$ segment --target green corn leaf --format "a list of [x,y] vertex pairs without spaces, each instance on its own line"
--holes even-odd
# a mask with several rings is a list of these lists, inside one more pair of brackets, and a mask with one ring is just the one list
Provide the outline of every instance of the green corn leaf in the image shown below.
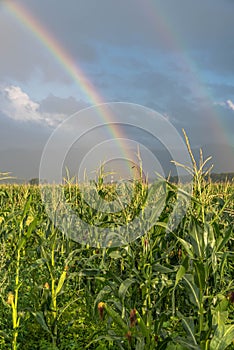
[[188,263],[189,259],[187,255],[183,261],[182,266],[181,264],[178,270],[176,275],[176,279],[174,287],[175,288],[179,282],[183,277],[187,271],[188,269]]
[[20,229],[23,230],[23,223],[26,216],[30,208],[32,198],[31,195],[29,196],[28,197],[24,206],[23,212],[21,218],[19,225],[20,225]]
[[196,256],[200,257],[202,258],[203,256],[205,243],[204,242],[204,231],[202,228],[195,219],[191,219],[191,226],[190,231],[189,238],[193,246],[194,251]]
[[100,301],[108,299],[106,297],[106,296],[111,293],[111,287],[107,285],[105,285],[103,289],[100,290],[94,302],[94,310],[96,309],[97,305]]
[[212,224],[219,219],[224,210],[231,204],[229,203],[232,203],[234,199],[234,194],[233,193],[230,197],[230,198],[227,199],[222,207],[222,208],[219,212],[215,217],[211,223]]
[[181,243],[188,255],[192,258],[194,257],[193,250],[193,248],[191,244],[183,239],[177,236],[178,241]]
[[146,346],[145,348],[145,343],[144,339],[139,338],[137,339],[136,348],[134,349],[139,350],[145,350]]
[[118,251],[113,251],[109,254],[110,258],[114,259],[118,259],[122,257],[120,252]]
[[[174,342],[169,342],[166,348],[166,350],[187,350],[188,348],[189,347],[179,344],[180,343],[175,344]],[[184,340],[183,344],[187,344]]]
[[107,341],[112,343],[113,341],[113,335],[104,335],[100,336],[94,339],[86,345],[84,349],[91,349],[91,345],[95,344],[95,343],[99,343],[100,341],[104,344],[98,346],[97,348],[97,344],[95,347],[96,350],[103,349],[101,350],[106,350],[108,349],[104,343],[104,341]]
[[174,272],[174,270],[165,266],[164,266],[160,264],[154,264],[153,267],[153,271],[163,273],[163,274],[170,273]]
[[[180,349],[187,350],[201,350],[200,346],[199,345],[195,345],[191,343],[191,339],[189,338],[176,338],[176,341],[179,347],[179,343],[182,346],[184,346]],[[172,349],[174,350],[174,348]],[[181,348],[177,348],[179,349]],[[175,348],[176,350],[176,347]]]
[[125,298],[128,288],[134,283],[135,283],[135,279],[132,278],[128,278],[122,282],[119,288],[119,298],[123,301]]
[[152,211],[150,216],[149,221],[151,224],[156,222],[160,214],[161,214],[162,210],[165,206],[165,198],[166,200],[165,196],[164,196],[154,203],[152,209],[151,209]]
[[224,311],[216,310],[214,314],[213,313],[212,324],[219,327],[220,327],[224,326],[228,318],[228,311]]
[[182,317],[182,323],[185,330],[189,338],[191,338],[191,343],[192,341],[193,345],[197,345],[197,342],[195,336],[194,337],[195,332],[195,328],[193,319],[189,317],[183,317],[182,315],[181,319]]
[[212,325],[220,327],[225,326],[226,322],[227,324],[228,316],[228,312],[229,302],[226,297],[224,299],[220,301],[220,302],[212,312],[213,317],[212,318]]
[[146,325],[138,311],[136,309],[137,323],[137,324],[141,330],[141,331],[143,335],[146,339],[147,343],[151,342],[150,341],[150,333]]
[[99,269],[95,269],[89,268],[91,269],[84,269],[79,272],[79,275],[80,277],[85,276],[93,277],[100,274],[100,270]]
[[37,322],[41,325],[44,330],[51,334],[51,332],[47,325],[46,321],[44,317],[43,312],[39,311],[35,312],[32,312],[33,316],[36,318]]
[[30,224],[28,227],[26,234],[23,236],[19,242],[18,249],[19,250],[23,248],[27,241],[30,237],[37,224],[37,218],[35,218]]
[[204,239],[204,249],[206,250],[206,254],[210,255],[209,254],[209,250],[210,248],[214,249],[216,242],[215,234],[214,230],[214,226],[211,225],[207,223],[205,223],[204,228],[204,235],[203,233]]
[[229,240],[233,234],[233,229],[230,225],[226,231],[225,230],[224,237],[222,238],[220,237],[218,241],[217,248],[216,246],[216,251],[222,251],[222,250]]
[[204,263],[198,261],[194,261],[194,264],[196,273],[194,275],[194,280],[196,285],[198,286],[201,291],[203,291],[205,287],[205,272]]
[[56,295],[58,295],[62,288],[65,281],[67,272],[64,270],[61,275],[56,289],[55,292]]
[[197,304],[198,308],[200,308],[199,293],[199,291],[195,284],[194,284],[192,280],[194,278],[190,275],[186,275],[182,278],[186,281],[186,283],[192,293],[191,294],[192,300],[193,298],[196,304]]
[[117,324],[123,331],[127,333],[128,329],[128,326],[117,312],[110,306],[105,303],[104,307],[108,315],[112,318],[113,322]]
[[214,335],[210,343],[210,350],[223,350],[227,348],[234,340],[234,325],[227,325],[225,326],[217,327],[215,331]]

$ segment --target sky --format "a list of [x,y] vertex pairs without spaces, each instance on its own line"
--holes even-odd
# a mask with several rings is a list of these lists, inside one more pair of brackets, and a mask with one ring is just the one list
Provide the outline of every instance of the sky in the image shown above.
[[[213,156],[215,172],[234,171],[234,65],[233,24],[234,4],[233,0],[101,0],[69,0],[68,2],[57,0],[42,1],[38,0],[0,0],[0,39],[1,47],[0,70],[0,171],[10,171],[14,176],[26,178],[37,177],[41,154],[49,137],[59,125],[75,113],[98,103],[122,102],[140,105],[160,113],[181,135],[183,127],[189,138],[192,148],[196,150],[202,147],[206,156]],[[123,135],[145,145],[155,153],[159,142],[133,125],[131,128],[122,126]],[[92,148],[98,142],[101,130],[96,130],[96,135],[91,133],[81,145],[77,147],[83,155],[89,152],[92,137]],[[164,147],[170,154],[170,149],[164,143]],[[147,116],[143,121],[147,126]]]

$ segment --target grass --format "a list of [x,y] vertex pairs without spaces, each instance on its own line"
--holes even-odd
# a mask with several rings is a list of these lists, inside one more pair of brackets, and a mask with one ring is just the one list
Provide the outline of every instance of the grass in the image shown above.
[[[204,178],[206,174],[204,168],[206,164],[202,157],[198,166],[193,158],[193,168],[188,170],[193,176],[193,194],[186,197],[186,185],[179,186],[164,180],[163,189],[157,184],[151,194],[151,201],[159,204],[151,208],[163,207],[160,212],[152,212],[150,219],[155,221],[145,233],[129,243],[114,247],[112,245],[101,247],[99,242],[93,245],[76,241],[55,226],[55,222],[48,217],[45,206],[41,198],[41,186],[15,185],[0,185],[0,235],[1,243],[0,260],[1,268],[0,295],[1,299],[0,318],[0,349],[122,349],[168,349],[196,349],[213,350],[234,349],[234,266],[233,262],[234,256],[234,184],[229,182],[214,184]],[[79,186],[68,183],[62,187],[65,200],[87,224],[94,226],[98,223],[102,228],[125,227],[135,218],[139,216],[149,194],[146,185],[139,182],[134,183],[133,199],[127,205],[123,205],[123,199],[113,186],[105,185],[100,178],[96,185],[97,192],[105,200],[109,201],[117,198],[122,206],[120,211],[112,213],[104,213],[92,208],[83,200]],[[170,218],[180,190],[185,201],[189,196],[189,206],[185,215],[181,215],[180,223],[172,229]]]

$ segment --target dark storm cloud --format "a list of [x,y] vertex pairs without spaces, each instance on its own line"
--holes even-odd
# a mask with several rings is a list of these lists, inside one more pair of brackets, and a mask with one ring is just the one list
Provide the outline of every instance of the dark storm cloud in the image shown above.
[[[42,78],[44,82],[61,82],[64,84],[72,83],[72,78],[67,74],[53,55],[46,47],[32,30],[26,26],[4,7],[4,1],[0,7],[0,34],[1,52],[0,71],[1,81],[11,78],[16,81],[21,81],[25,82],[38,75]],[[94,47],[90,46],[88,43],[77,41],[76,34],[77,30],[74,30],[74,34],[72,31],[61,45],[64,51],[70,52],[71,56],[76,57],[79,62],[85,61],[87,63],[97,61],[97,53]],[[54,33],[57,40],[60,42],[62,40]],[[41,27],[46,30],[42,20]],[[47,7],[42,7],[43,11],[47,11]],[[73,48],[68,45],[74,42]],[[38,13],[34,13],[34,16],[37,17]]]
[[1,51],[0,72],[2,80],[5,77],[10,76],[19,81],[25,80],[29,79],[36,66],[43,65],[44,59],[40,52],[38,45],[33,43],[30,37],[24,35],[26,34],[15,22],[12,18],[4,18],[3,11],[0,6],[0,35]]
[[5,115],[0,111],[0,149],[25,148],[36,148],[41,147],[44,145],[52,130],[46,126],[40,125],[40,128],[38,128],[38,124],[34,122],[27,122],[15,120],[11,119]]
[[[229,143],[233,142],[234,126],[234,112],[231,107],[234,102],[234,77],[233,22],[234,2],[226,0],[176,0],[144,0],[98,0],[41,1],[35,0],[17,0],[19,4],[23,4],[41,24],[42,28],[56,38],[65,52],[92,82],[99,95],[104,96],[106,101],[122,101],[140,104],[150,107],[164,114],[180,133],[185,128],[193,146],[205,145],[215,143],[216,161],[221,170],[227,169],[229,164],[234,164],[231,151],[226,151],[225,147],[216,151],[217,144]],[[78,92],[70,73],[65,68],[28,28],[18,21],[4,6],[5,0],[0,3],[0,38],[1,48],[0,71],[0,85],[15,86],[9,91],[15,95],[10,99],[0,101],[7,111],[0,114],[0,149],[21,147],[25,149],[37,148],[41,149],[51,131],[51,127],[69,115],[87,106],[88,102],[82,100],[84,96]],[[212,125],[217,119],[227,130],[226,141]],[[150,138],[133,128],[129,135],[150,144]],[[27,111],[31,105],[33,109],[32,122]],[[22,81],[27,88],[28,95],[23,94]],[[12,156],[12,165],[22,156]],[[38,87],[30,85],[33,80],[39,82]],[[57,87],[61,94],[55,92]],[[226,156],[222,157],[222,149]],[[40,97],[36,98],[38,90]],[[80,100],[74,97],[82,96]],[[1,156],[7,161],[7,156]]]
[[111,44],[130,44],[134,45],[143,44],[153,46],[151,45],[162,41],[162,34],[157,19],[161,17],[161,19],[168,31],[171,30],[172,37],[178,33],[181,37],[181,41],[185,40],[186,44],[193,46],[195,44],[200,46],[201,44],[223,45],[223,38],[226,36],[229,40],[232,36],[232,28],[234,3],[226,0],[221,1],[215,0],[198,0],[195,2],[184,0],[176,1],[172,0],[164,1],[165,0],[148,1],[142,2],[138,0],[119,1],[111,0],[100,0],[96,2],[90,0],[84,1],[71,0],[67,3],[54,0],[47,2],[46,6],[42,6],[40,2],[33,0],[22,1],[36,13],[43,20],[48,24],[52,31],[58,32],[61,38],[71,39],[78,42],[80,39],[97,40],[103,42],[111,40]]
[[[233,72],[234,52],[232,48],[233,38],[233,19],[234,3],[229,1],[199,0],[193,2],[185,0],[176,1],[172,0],[145,1],[133,0],[128,1],[102,0],[96,2],[88,0],[84,1],[71,0],[67,3],[53,0],[45,3],[33,0],[18,1],[29,9],[39,21],[44,29],[51,33],[61,44],[68,53],[85,69],[85,64],[98,68],[105,58],[107,47],[111,46],[123,51],[127,48],[134,48],[138,47],[141,52],[148,49],[155,49],[165,55],[180,52],[195,62],[199,67],[213,71],[217,70],[221,74],[227,74]],[[2,55],[0,69],[2,76],[10,75],[21,80],[26,80],[39,70],[46,81],[53,81],[72,82],[58,64],[54,64],[54,60],[33,35],[8,14],[3,4],[0,8],[0,29]],[[121,56],[127,68],[145,69],[139,65],[146,63],[140,59],[129,56],[119,55],[114,59],[121,65]],[[157,54],[152,52],[151,59],[157,60]],[[118,64],[112,60],[111,64],[114,70]]]

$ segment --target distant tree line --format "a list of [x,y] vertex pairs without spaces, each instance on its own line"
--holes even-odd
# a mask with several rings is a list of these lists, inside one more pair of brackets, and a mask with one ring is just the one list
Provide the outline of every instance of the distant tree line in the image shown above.
[[33,179],[29,180],[29,184],[32,185],[46,184],[48,182],[45,180],[41,180],[38,178],[31,178]]
[[[234,172],[229,172],[231,173],[212,173],[205,177],[205,178],[208,182],[210,180],[215,183],[216,182],[234,182]],[[190,177],[185,175],[185,176],[180,177],[179,181],[180,180],[182,182],[187,182],[190,178]],[[172,176],[169,181],[173,182],[174,183],[178,183],[178,176]]]
[[[226,181],[230,182],[234,182],[234,172],[229,172],[231,173],[211,173],[208,177],[207,175],[206,180],[210,180],[215,183],[216,182],[226,182]],[[32,185],[46,184],[48,182],[46,180],[40,181],[39,178],[33,178],[28,181],[26,180],[17,180],[17,178],[12,178],[8,177],[10,178],[5,178],[1,179],[1,183],[16,183],[20,184],[24,183],[28,183]],[[174,183],[178,183],[178,176],[170,176],[169,181]],[[179,181],[183,182],[187,182],[190,177],[189,177],[185,175],[185,176],[180,177]]]
[[214,182],[227,182],[225,181],[233,182],[234,180],[234,172],[230,172],[232,173],[221,173],[217,174],[215,173],[211,173],[210,176],[209,176],[213,183]]

